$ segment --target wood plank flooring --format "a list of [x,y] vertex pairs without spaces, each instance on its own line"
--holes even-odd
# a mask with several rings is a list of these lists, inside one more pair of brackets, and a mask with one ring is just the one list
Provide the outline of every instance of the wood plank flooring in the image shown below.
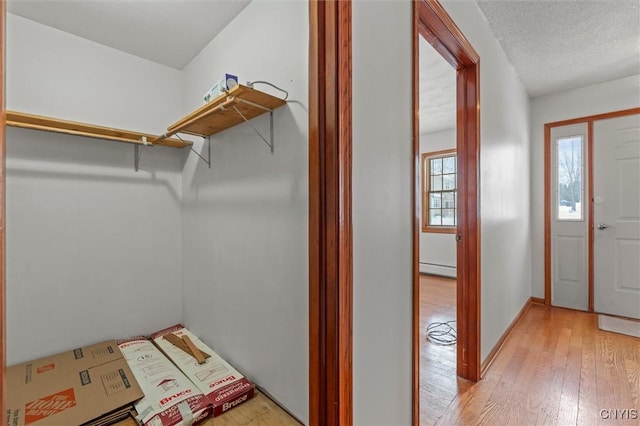
[[[640,425],[640,339],[599,330],[597,326],[597,315],[588,313],[533,304],[515,326],[513,332],[481,381],[476,384],[460,383],[459,379],[452,381],[449,374],[437,374],[456,367],[442,355],[443,367],[428,364],[441,361],[436,357],[423,356],[421,363],[421,425],[526,425],[531,424],[566,425]],[[441,394],[442,400],[434,403],[438,396],[426,391],[437,387],[450,390]],[[457,388],[457,394],[451,399],[451,392]],[[421,347],[421,357],[425,352],[424,343]],[[446,408],[441,408],[450,400]]]
[[456,346],[441,346],[428,342],[426,338],[426,329],[429,324],[436,322],[444,322],[456,319],[456,280],[425,275],[420,275],[420,282],[420,421],[420,425],[434,425],[461,391],[469,387],[471,383],[456,377]]

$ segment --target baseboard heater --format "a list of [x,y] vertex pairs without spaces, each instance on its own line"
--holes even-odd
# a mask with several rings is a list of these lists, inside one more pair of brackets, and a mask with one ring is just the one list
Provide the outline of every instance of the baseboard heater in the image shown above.
[[456,266],[447,265],[431,263],[423,262],[419,262],[419,268],[420,272],[425,274],[438,275],[453,278],[457,278],[457,270]]

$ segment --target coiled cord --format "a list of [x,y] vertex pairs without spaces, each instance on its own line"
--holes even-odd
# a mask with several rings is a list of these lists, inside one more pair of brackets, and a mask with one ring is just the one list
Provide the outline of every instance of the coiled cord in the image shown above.
[[447,346],[456,344],[457,338],[457,334],[456,330],[452,324],[455,324],[455,320],[444,322],[434,322],[428,325],[426,329],[426,339],[430,342],[437,345]]

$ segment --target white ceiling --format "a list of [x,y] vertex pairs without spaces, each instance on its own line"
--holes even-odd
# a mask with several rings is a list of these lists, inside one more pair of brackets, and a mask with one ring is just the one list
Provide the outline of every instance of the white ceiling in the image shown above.
[[640,73],[640,1],[635,0],[476,0],[492,31],[518,74],[530,97],[536,96],[638,74]]
[[245,7],[249,4],[249,0],[63,0],[7,0],[7,11],[18,15],[104,45],[177,69],[182,69]]
[[420,116],[419,121],[421,134],[435,132],[454,128],[456,121],[456,70],[448,63],[441,56],[424,38],[420,37],[419,48],[419,100]]

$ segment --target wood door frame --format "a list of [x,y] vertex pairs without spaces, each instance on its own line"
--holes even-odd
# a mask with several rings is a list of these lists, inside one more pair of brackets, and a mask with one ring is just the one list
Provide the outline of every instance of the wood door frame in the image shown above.
[[419,289],[419,250],[420,214],[415,206],[419,188],[419,166],[420,162],[418,109],[419,93],[418,43],[423,36],[457,71],[457,114],[458,192],[458,234],[461,238],[457,248],[457,375],[476,382],[481,378],[480,345],[480,256],[481,252],[480,237],[480,83],[479,75],[480,57],[441,5],[435,0],[419,0],[414,3],[413,20],[413,107],[414,111],[413,142],[414,165],[413,272],[413,424],[419,424],[420,358]]
[[545,305],[551,305],[551,291],[552,287],[551,278],[551,222],[553,214],[553,207],[551,199],[551,132],[552,128],[585,123],[587,124],[587,198],[589,200],[587,225],[588,233],[587,251],[588,273],[588,312],[594,312],[594,267],[593,246],[594,242],[593,209],[593,125],[596,121],[636,114],[640,114],[640,107],[587,116],[544,124],[544,209],[545,213],[544,230],[544,284],[545,292],[544,301]]
[[352,424],[352,237],[351,211],[351,160],[352,138],[351,109],[352,96],[351,67],[351,0],[316,1],[310,0],[309,90],[309,422],[315,426],[335,426]]

